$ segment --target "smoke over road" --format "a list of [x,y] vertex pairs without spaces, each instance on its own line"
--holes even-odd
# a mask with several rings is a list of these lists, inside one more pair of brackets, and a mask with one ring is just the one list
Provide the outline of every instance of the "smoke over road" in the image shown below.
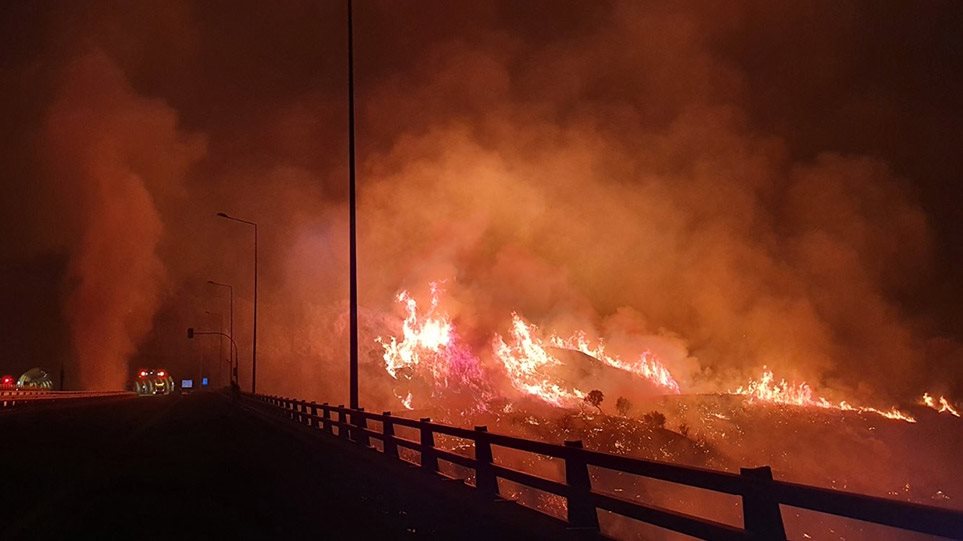
[[67,278],[71,290],[63,310],[70,327],[72,369],[77,371],[77,385],[86,389],[113,389],[126,387],[128,378],[127,362],[150,330],[167,278],[165,265],[156,252],[165,229],[156,200],[184,195],[182,185],[186,170],[204,154],[203,139],[178,133],[175,112],[163,103],[136,96],[114,64],[102,54],[92,53],[69,65],[57,97],[50,110],[46,128],[50,173],[55,180],[53,196],[57,198],[58,217],[71,233],[69,243],[70,259]]
[[[949,269],[963,256],[952,249],[959,212],[939,186],[963,170],[951,143],[963,138],[925,105],[942,96],[947,109],[962,107],[954,85],[919,67],[919,58],[931,58],[934,72],[953,60],[938,38],[909,51],[899,45],[932,27],[909,25],[896,35],[861,3],[829,4],[812,10],[750,2],[648,5],[631,2],[585,2],[562,14],[552,2],[424,3],[367,2],[357,6],[361,295],[365,356],[376,366],[382,350],[374,340],[402,317],[393,300],[402,288],[422,297],[429,282],[445,282],[445,306],[468,347],[482,352],[496,333],[507,333],[513,311],[564,336],[580,329],[606,338],[610,352],[654,351],[689,393],[732,388],[765,364],[777,372],[857,395],[911,400],[922,388],[960,395],[959,303],[948,302],[960,288]],[[11,157],[23,175],[9,181],[42,185],[25,203],[37,212],[17,214],[26,248],[8,249],[10,261],[31,261],[45,253],[66,254],[64,307],[78,386],[122,386],[131,366],[149,362],[191,371],[202,344],[184,345],[182,333],[208,310],[227,311],[205,284],[209,278],[236,285],[242,385],[249,376],[250,258],[248,233],[215,220],[217,210],[256,219],[261,225],[260,389],[332,400],[345,395],[346,187],[342,5],[314,2],[234,7],[184,1],[120,9],[31,13],[42,30],[3,72],[3,81],[20,80],[5,103],[29,103],[12,124],[34,135],[18,145],[30,158]],[[936,23],[946,17],[923,6],[914,17]],[[873,63],[887,51],[892,73]],[[920,142],[947,132],[934,149]],[[374,382],[362,394],[385,394]]]

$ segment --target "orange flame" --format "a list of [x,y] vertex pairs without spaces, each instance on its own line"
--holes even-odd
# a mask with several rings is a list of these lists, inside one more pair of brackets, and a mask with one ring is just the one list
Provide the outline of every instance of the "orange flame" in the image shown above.
[[[456,393],[463,392],[479,407],[490,394],[483,382],[479,360],[459,341],[453,325],[448,315],[439,309],[439,286],[435,283],[430,283],[431,298],[428,310],[424,314],[419,314],[417,301],[406,291],[401,291],[395,299],[403,305],[406,315],[402,324],[401,337],[379,337],[375,340],[382,345],[385,370],[393,378],[404,384],[430,383],[431,396],[437,396],[449,389]],[[405,409],[412,409],[416,398],[409,389],[395,392]]]
[[960,419],[961,415],[956,407],[950,404],[948,400],[944,396],[940,396],[937,403],[933,396],[929,395],[928,393],[924,393],[920,401],[920,403],[930,408],[935,410],[939,413],[948,413]]
[[777,404],[806,407],[816,407],[826,409],[833,409],[863,413],[873,413],[889,419],[915,423],[916,419],[894,407],[887,410],[882,410],[870,407],[854,406],[844,401],[834,403],[821,396],[817,396],[811,387],[804,382],[799,384],[790,384],[784,378],[776,382],[773,372],[765,368],[759,380],[750,379],[746,385],[739,387],[731,393],[746,396],[749,402],[765,402]]
[[554,335],[550,337],[550,342],[557,347],[576,350],[592,357],[612,367],[629,372],[665,389],[674,394],[680,394],[680,387],[669,371],[651,351],[644,351],[636,362],[623,361],[620,357],[607,354],[604,343],[600,340],[597,345],[593,348],[583,332],[579,332],[566,340]]
[[562,364],[559,360],[546,351],[541,340],[532,334],[537,328],[533,325],[529,325],[516,313],[512,313],[511,345],[507,343],[500,335],[496,334],[493,339],[493,352],[505,368],[513,386],[518,390],[541,399],[546,402],[557,406],[570,407],[585,397],[586,393],[578,389],[565,389],[558,384],[549,381],[541,372],[542,368]]
[[[403,338],[399,341],[393,336],[387,343],[380,337],[376,338],[384,348],[385,369],[393,378],[397,379],[399,370],[406,368],[416,369],[422,364],[423,358],[438,354],[451,343],[452,326],[446,315],[435,316],[438,305],[438,287],[432,282],[430,307],[427,315],[420,320],[418,316],[417,303],[406,290],[401,292],[396,297],[397,301],[404,304],[407,315],[404,320],[402,330]],[[436,379],[443,376],[441,367],[432,362],[430,368]]]

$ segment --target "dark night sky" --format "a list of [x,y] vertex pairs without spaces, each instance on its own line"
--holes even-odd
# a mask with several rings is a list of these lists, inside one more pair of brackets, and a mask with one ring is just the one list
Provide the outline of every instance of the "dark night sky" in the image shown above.
[[[506,1],[356,1],[363,305],[390,313],[393,292],[448,278],[464,324],[481,344],[515,306],[546,323],[576,320],[615,333],[680,336],[692,385],[732,371],[743,375],[765,363],[838,387],[907,396],[926,386],[963,394],[963,279],[963,74],[963,6],[955,2],[694,2],[682,3]],[[15,372],[65,359],[80,381],[122,381],[128,369],[149,362],[187,371],[203,346],[183,342],[181,332],[219,302],[207,279],[237,283],[239,330],[250,326],[248,232],[212,218],[219,209],[258,219],[263,225],[264,377],[279,389],[278,366],[307,380],[342,377],[319,360],[343,356],[338,315],[344,295],[346,167],[343,2],[44,2],[20,1],[0,7],[1,203],[0,372]]]

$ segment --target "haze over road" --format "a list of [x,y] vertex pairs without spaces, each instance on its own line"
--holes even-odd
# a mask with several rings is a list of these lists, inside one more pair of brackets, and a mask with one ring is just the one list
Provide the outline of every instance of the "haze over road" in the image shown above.
[[[132,398],[0,414],[0,538],[125,539],[210,538],[331,539],[354,538],[532,538],[565,536],[565,529],[514,506],[479,504],[438,480],[419,477],[421,473],[405,465],[383,461],[380,455],[359,450],[344,452],[341,442],[321,439],[270,420],[234,404],[224,395],[205,393],[186,397]],[[529,520],[516,520],[524,512]]]

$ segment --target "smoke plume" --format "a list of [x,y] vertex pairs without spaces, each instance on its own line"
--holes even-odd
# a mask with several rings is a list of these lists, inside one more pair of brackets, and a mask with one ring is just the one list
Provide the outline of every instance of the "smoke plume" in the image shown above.
[[[960,366],[958,282],[952,272],[959,210],[941,186],[960,171],[958,131],[927,104],[961,107],[951,69],[946,17],[924,6],[911,18],[929,22],[893,30],[889,18],[856,1],[807,9],[756,2],[693,3],[557,2],[420,2],[416,5],[374,1],[356,5],[359,172],[359,239],[364,358],[373,375],[385,378],[375,337],[396,331],[401,314],[393,299],[401,288],[425,296],[429,282],[444,282],[443,304],[467,345],[488,364],[492,334],[506,332],[513,310],[545,330],[605,337],[610,350],[627,358],[647,349],[657,353],[688,392],[731,389],[768,366],[780,374],[843,393],[909,401],[924,389],[960,394]],[[4,72],[4,80],[38,81],[45,91],[3,90],[44,111],[37,166],[23,165],[27,179],[42,169],[52,181],[35,206],[44,211],[31,222],[31,238],[59,231],[43,250],[69,255],[65,306],[75,362],[85,386],[121,386],[127,365],[149,361],[190,373],[205,342],[184,343],[183,328],[208,321],[205,310],[226,316],[226,300],[206,280],[233,283],[242,386],[250,382],[252,267],[249,229],[214,218],[222,210],[260,223],[259,389],[335,401],[346,396],[346,146],[344,5],[331,2],[217,4],[186,2],[140,3],[137,8],[54,12],[39,17],[43,47]],[[362,394],[391,396],[376,380],[366,377]]]
[[183,196],[182,183],[186,169],[204,153],[203,140],[178,133],[176,113],[162,102],[139,97],[132,91],[121,72],[103,54],[95,53],[79,58],[66,69],[64,80],[47,118],[46,142],[53,185],[58,192],[62,224],[72,232],[68,276],[70,291],[64,310],[69,323],[76,385],[86,389],[113,389],[126,387],[129,360],[151,328],[153,318],[159,306],[167,275],[156,249],[165,230],[156,199]]

